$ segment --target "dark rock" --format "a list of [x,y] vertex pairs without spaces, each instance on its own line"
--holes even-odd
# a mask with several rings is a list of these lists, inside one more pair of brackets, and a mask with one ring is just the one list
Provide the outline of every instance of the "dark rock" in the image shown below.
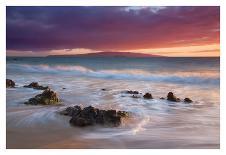
[[164,97],[160,97],[160,99],[164,100],[165,98]]
[[63,88],[61,89],[65,89],[67,88]]
[[31,88],[39,90],[45,90],[49,88],[48,86],[45,87],[40,85],[36,82],[33,82],[28,85],[26,85],[23,87],[30,88]]
[[136,91],[129,90],[125,92],[128,94],[139,94],[139,92],[137,91]]
[[116,110],[108,110],[104,112],[104,124],[112,126],[119,126],[121,123],[121,116],[118,116]]
[[104,118],[105,124],[107,125],[116,127],[120,125],[121,123],[121,117],[116,115],[111,115],[113,116],[105,117]]
[[[80,114],[82,109],[81,108],[80,106],[74,106],[73,108],[73,112],[71,112],[70,111],[69,116],[76,116]],[[68,109],[68,111],[69,111],[69,110]]]
[[79,106],[75,106],[73,107],[68,107],[64,110],[60,112],[60,114],[68,116],[72,116],[70,117],[78,115],[81,111],[81,107]]
[[180,102],[180,99],[175,96],[172,92],[169,92],[167,96],[167,100],[174,102]]
[[98,110],[98,112],[96,118],[96,123],[99,124],[103,125],[105,123],[104,118],[105,110]]
[[143,97],[146,99],[153,99],[153,98],[151,93],[146,93]]
[[37,83],[39,82],[33,82],[28,85],[26,85],[23,87],[30,88],[31,88],[39,90],[45,90],[49,88],[48,86],[44,87],[45,86],[41,86]]
[[60,111],[60,114],[68,116],[72,116],[73,111],[73,107],[68,107],[62,111]]
[[28,85],[23,86],[25,87],[32,88],[35,88],[39,86],[40,85],[36,82],[33,82]]
[[82,127],[92,125],[91,121],[89,119],[81,117],[73,117],[70,119],[70,123],[75,126],[79,126]]
[[48,105],[57,104],[59,103],[59,99],[56,93],[53,91],[49,89],[46,89],[46,90],[41,93],[43,94],[39,94],[32,98],[31,98],[26,102],[23,104],[39,105],[39,104],[44,105]]
[[109,117],[116,116],[117,112],[116,114],[116,110],[108,110],[106,111],[105,111],[104,115],[105,117]]
[[93,106],[86,107],[83,109],[82,110],[79,106],[75,106],[73,107],[69,107],[64,110],[60,112],[60,114],[65,115],[71,116],[72,117],[70,120],[70,124],[74,126],[80,126],[80,127],[98,124],[102,125],[115,126],[119,126],[121,123],[121,118],[130,116],[129,115],[129,113],[125,111],[118,111],[118,112],[115,110],[102,110],[92,107]]
[[107,90],[104,88],[100,90],[105,91]]
[[185,102],[189,103],[194,102],[189,98],[185,98],[184,101]]
[[100,109],[97,109],[91,106],[87,107],[86,107],[81,111],[80,116],[89,120],[90,123],[93,124],[95,123],[95,118],[97,117],[98,111]]
[[6,88],[14,88],[15,86],[15,82],[14,81],[10,79],[6,79]]

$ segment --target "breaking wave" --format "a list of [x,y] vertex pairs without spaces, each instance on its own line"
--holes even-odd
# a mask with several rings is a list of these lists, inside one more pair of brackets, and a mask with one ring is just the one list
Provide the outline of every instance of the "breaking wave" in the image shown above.
[[108,79],[125,80],[138,80],[145,81],[162,82],[166,82],[182,84],[204,84],[219,85],[220,81],[219,74],[217,73],[204,73],[184,72],[186,73],[180,72],[160,72],[162,71],[156,72],[150,72],[143,70],[132,69],[110,70],[94,70],[81,66],[74,66],[60,65],[56,66],[44,65],[36,65],[16,64],[7,64],[7,71],[12,72],[35,73],[58,74],[76,76]]

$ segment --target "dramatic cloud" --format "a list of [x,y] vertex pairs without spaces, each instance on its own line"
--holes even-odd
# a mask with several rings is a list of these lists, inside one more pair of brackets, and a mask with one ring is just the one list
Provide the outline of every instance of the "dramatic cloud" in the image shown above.
[[220,16],[220,7],[22,7],[16,6],[18,7],[7,7],[7,50],[22,51],[31,51],[35,52],[53,50],[77,49],[77,48],[106,51],[115,51],[143,49],[158,48],[164,48],[190,46],[197,46],[211,44],[219,44]]

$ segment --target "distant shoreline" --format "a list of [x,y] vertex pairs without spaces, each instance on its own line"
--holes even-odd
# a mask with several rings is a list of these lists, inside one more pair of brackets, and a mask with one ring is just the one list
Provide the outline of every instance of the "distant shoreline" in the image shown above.
[[220,58],[220,56],[200,56],[202,57],[198,56],[200,57],[195,56],[191,57],[192,56],[186,57],[172,57],[168,56],[170,57],[163,56],[147,57],[137,57],[121,56],[86,56],[70,55],[56,55],[40,56],[16,56],[18,55],[13,56],[9,55],[11,56],[6,56],[6,58]]

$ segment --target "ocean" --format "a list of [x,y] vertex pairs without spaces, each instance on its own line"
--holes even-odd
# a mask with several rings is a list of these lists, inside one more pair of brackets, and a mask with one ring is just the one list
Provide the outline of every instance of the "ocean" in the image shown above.
[[[152,148],[156,149],[181,148],[220,148],[220,58],[174,58],[166,57],[144,58],[108,57],[11,57],[7,57],[7,78],[16,82],[16,88],[7,88],[6,93],[7,127],[6,131],[7,141],[7,148]],[[95,126],[82,128],[76,127],[72,127],[68,122],[70,118],[66,116],[61,116],[57,112],[71,105],[79,105],[83,107],[91,105],[98,108],[124,110],[132,113],[133,117],[123,120],[122,124],[118,127]],[[32,82],[37,82],[44,86],[49,86],[58,93],[63,106],[29,106],[22,103],[43,91],[37,90],[22,87]],[[166,97],[168,92],[172,92],[178,97],[182,99],[186,97],[192,98],[193,102],[189,104],[182,102],[175,103],[165,100],[161,100],[160,97]],[[136,90],[143,93],[150,92],[155,99],[150,100],[146,100],[142,98],[132,98],[131,95],[122,92],[126,90]]]

